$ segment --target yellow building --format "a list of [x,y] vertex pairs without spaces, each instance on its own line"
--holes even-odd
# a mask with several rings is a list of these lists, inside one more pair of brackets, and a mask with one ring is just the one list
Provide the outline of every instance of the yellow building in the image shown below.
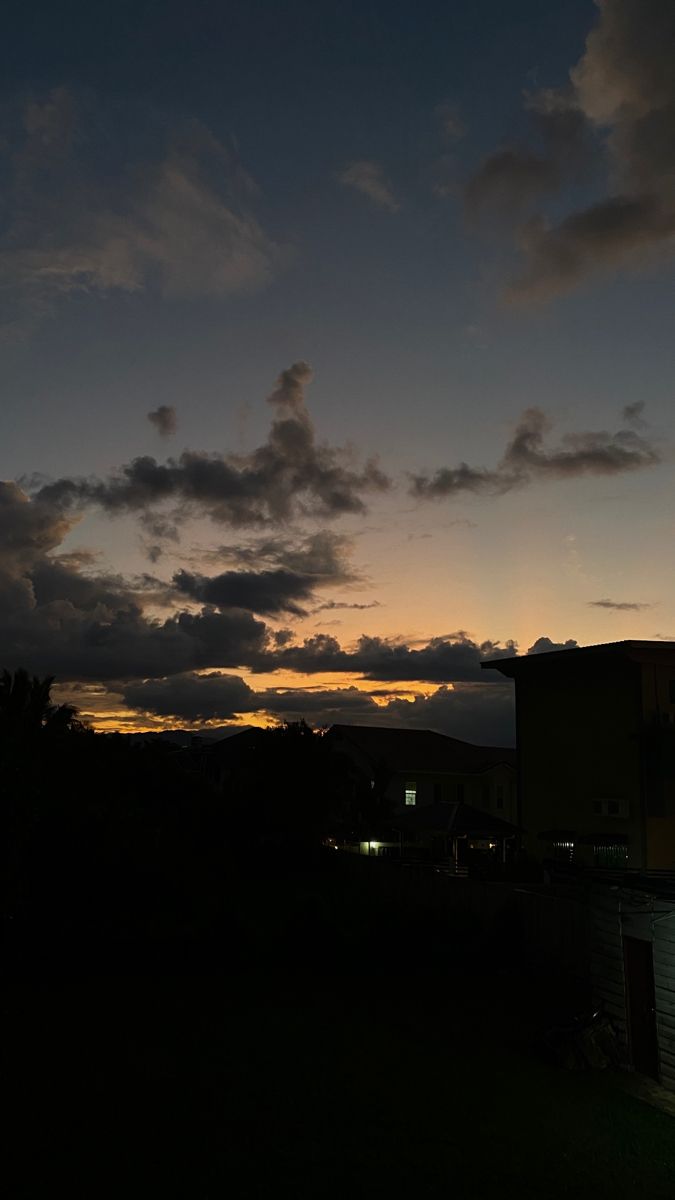
[[598,867],[657,869],[675,869],[675,642],[625,641],[492,661],[483,666],[516,680],[518,787],[517,823],[523,827],[525,848],[537,859],[551,857]]

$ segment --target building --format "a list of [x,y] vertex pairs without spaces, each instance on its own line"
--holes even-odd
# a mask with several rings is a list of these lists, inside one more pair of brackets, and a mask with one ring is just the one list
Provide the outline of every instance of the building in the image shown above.
[[623,875],[611,887],[606,879],[593,885],[590,896],[591,934],[591,978],[595,1003],[600,1005],[611,1020],[618,1037],[621,1056],[626,1065],[658,1080],[670,1090],[675,1090],[675,874],[664,873],[659,875]]
[[513,823],[517,815],[515,750],[508,748],[478,746],[430,731],[336,724],[326,734],[334,750],[348,757],[370,784],[382,810],[390,814],[414,807],[425,807],[441,803],[460,803]]
[[625,641],[519,657],[503,658],[483,665],[515,680],[518,769],[518,808],[516,823],[524,829],[524,848],[537,859],[558,858],[588,867],[649,869],[675,869],[675,642]]

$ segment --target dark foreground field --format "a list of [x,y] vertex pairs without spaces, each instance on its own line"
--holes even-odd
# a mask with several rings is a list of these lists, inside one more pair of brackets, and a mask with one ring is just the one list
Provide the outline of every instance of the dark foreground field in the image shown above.
[[484,980],[485,992],[476,1000],[474,984],[457,975],[404,978],[392,976],[338,981],[264,976],[226,982],[207,978],[106,981],[14,989],[6,997],[5,1016],[17,1055],[10,1093],[13,1111],[24,1126],[17,1148],[20,1177],[13,1195],[41,1198],[60,1192],[71,1197],[124,1196],[206,1198],[225,1196],[339,1196],[380,1194],[547,1197],[672,1197],[675,1174],[675,1126],[670,1118],[612,1087],[602,1075],[565,1074],[551,1069],[490,1024],[490,1011],[500,1005],[499,987]]
[[341,872],[304,882],[276,879],[272,887],[250,886],[239,916],[236,955],[214,942],[200,955],[172,952],[143,965],[143,954],[112,964],[100,952],[88,967],[85,947],[66,963],[27,961],[3,990],[3,1015],[10,1103],[16,1130],[10,1141],[19,1172],[10,1196],[44,1198],[61,1193],[73,1200],[118,1197],[341,1197],[378,1195],[551,1198],[575,1196],[672,1198],[675,1193],[675,1125],[671,1118],[617,1089],[604,1074],[567,1074],[548,1065],[536,1051],[537,1031],[570,1002],[558,981],[547,987],[488,941],[481,949],[422,910],[408,921],[368,899],[369,874],[358,896]]

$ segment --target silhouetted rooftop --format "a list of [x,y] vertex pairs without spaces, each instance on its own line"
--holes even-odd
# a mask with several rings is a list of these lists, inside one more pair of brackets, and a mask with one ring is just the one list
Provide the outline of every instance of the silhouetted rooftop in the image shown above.
[[517,827],[509,822],[481,811],[461,802],[450,802],[410,807],[391,819],[392,826],[403,831],[419,831],[445,833],[463,836],[511,836],[517,832]]
[[526,655],[493,659],[480,665],[483,669],[496,670],[507,676],[514,678],[524,669],[530,672],[564,664],[590,665],[611,657],[627,659],[636,662],[672,662],[675,666],[675,641],[649,640],[625,640],[580,647],[575,647]]
[[327,736],[332,739],[341,738],[358,748],[375,765],[384,764],[393,771],[479,773],[501,763],[516,767],[515,749],[501,747],[479,746],[428,730],[337,724],[331,727]]

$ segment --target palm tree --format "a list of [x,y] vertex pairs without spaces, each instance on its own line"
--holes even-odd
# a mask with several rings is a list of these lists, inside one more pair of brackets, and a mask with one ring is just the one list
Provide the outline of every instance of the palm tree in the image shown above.
[[55,735],[79,732],[85,728],[77,716],[77,709],[70,704],[56,705],[52,704],[50,695],[54,677],[37,678],[21,668],[13,672],[4,669],[0,677],[0,742],[24,742],[43,735]]

